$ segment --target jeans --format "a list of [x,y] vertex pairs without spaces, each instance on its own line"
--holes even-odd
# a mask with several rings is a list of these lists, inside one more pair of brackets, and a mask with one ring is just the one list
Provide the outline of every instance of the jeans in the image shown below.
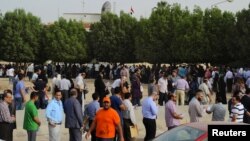
[[19,98],[15,98],[16,110],[22,110],[23,108],[23,102],[21,97]]

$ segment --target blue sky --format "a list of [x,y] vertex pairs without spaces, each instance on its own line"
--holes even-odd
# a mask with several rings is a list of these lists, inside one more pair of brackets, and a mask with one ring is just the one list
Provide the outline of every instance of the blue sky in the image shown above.
[[[65,13],[78,13],[82,12],[95,13],[100,13],[102,5],[105,1],[110,1],[112,7],[112,11],[118,14],[122,10],[126,12],[130,12],[130,7],[132,6],[134,10],[134,16],[138,18],[142,16],[145,17],[149,17],[152,8],[156,6],[158,2],[162,0],[0,0],[0,10],[3,14],[8,11],[12,11],[17,8],[22,8],[36,16],[40,17],[43,23],[47,23],[52,22],[56,20]],[[195,5],[199,6],[203,9],[207,8],[211,8],[211,6],[219,2],[225,1],[227,0],[163,0],[171,4],[174,3],[180,3],[183,8],[188,7],[191,11]],[[243,9],[247,9],[250,2],[250,0],[234,0],[230,3],[228,2],[224,2],[217,5],[217,7],[223,10],[230,11],[234,13]],[[83,2],[84,1],[84,5]]]

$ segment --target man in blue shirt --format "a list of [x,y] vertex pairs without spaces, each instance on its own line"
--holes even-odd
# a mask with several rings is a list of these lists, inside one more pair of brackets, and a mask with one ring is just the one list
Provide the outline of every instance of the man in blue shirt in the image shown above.
[[146,131],[146,135],[145,136],[144,141],[146,141],[150,140],[154,138],[156,134],[156,120],[158,112],[158,107],[156,105],[155,100],[156,102],[158,98],[157,93],[158,92],[153,92],[143,101],[142,106],[143,123],[145,127]]
[[25,88],[24,79],[24,75],[22,74],[18,74],[19,81],[17,82],[15,90],[15,98],[16,110],[22,110],[23,108],[23,103],[24,103],[26,102],[25,97]]
[[[114,89],[114,93],[116,93],[110,97],[111,102],[111,106],[118,114],[120,118],[121,124],[123,127],[123,120],[122,111],[125,111],[126,110],[126,106],[123,104],[120,93],[121,93],[121,87],[117,87]],[[118,135],[118,134],[117,130],[116,132],[116,136],[115,139],[118,140],[120,139],[117,139]]]
[[63,115],[63,106],[61,100],[62,96],[61,91],[59,91],[59,90],[55,92],[55,96],[54,98],[49,104],[46,109],[46,116],[48,120],[49,136],[49,141],[60,141],[60,128],[62,123]]
[[[96,113],[100,108],[100,105],[98,101],[99,101],[99,95],[95,93],[93,93],[92,96],[93,101],[87,105],[86,109],[85,110],[86,115],[88,116],[89,122],[89,127],[91,127],[91,125],[95,117]],[[96,137],[95,133],[96,135],[96,130],[94,129],[91,133],[91,141],[96,141]]]

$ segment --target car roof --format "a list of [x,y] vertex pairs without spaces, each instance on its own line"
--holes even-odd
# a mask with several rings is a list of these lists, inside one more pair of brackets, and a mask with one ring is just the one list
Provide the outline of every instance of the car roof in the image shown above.
[[199,129],[205,131],[209,130],[208,129],[208,126],[206,125],[248,125],[244,123],[227,122],[219,121],[211,121],[209,122],[195,122],[184,124],[184,126],[187,126]]

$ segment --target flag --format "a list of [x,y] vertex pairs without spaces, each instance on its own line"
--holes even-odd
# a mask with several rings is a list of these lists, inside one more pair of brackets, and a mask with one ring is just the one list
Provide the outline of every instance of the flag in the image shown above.
[[134,11],[132,7],[131,5],[130,13],[131,15],[135,12]]

